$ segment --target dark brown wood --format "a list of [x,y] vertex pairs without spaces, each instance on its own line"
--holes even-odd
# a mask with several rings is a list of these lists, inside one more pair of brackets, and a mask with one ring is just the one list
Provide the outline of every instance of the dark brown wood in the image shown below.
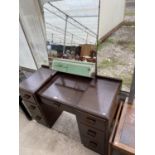
[[79,125],[80,132],[81,130],[81,136],[82,134],[81,138],[83,138],[83,136],[95,141],[98,141],[98,143],[103,143],[105,140],[105,132],[103,132],[94,128],[91,127],[81,123]]
[[118,94],[120,87],[120,82],[110,81],[101,78],[97,78],[96,82],[94,83],[94,87],[93,85],[88,88],[83,95],[80,100],[78,104],[78,107],[79,109],[87,111],[88,113],[92,113],[98,116],[106,119],[110,119],[111,113],[113,113],[113,109],[115,105],[115,104],[112,103],[115,101],[116,97]]
[[34,98],[33,94],[27,91],[24,91],[20,89],[20,94],[23,100],[30,102],[34,104],[36,104],[35,98]]
[[105,152],[104,145],[104,138],[102,142],[102,143],[97,140],[92,140],[89,138],[87,138],[83,136],[82,143],[83,141],[84,146],[85,146],[94,151],[103,155],[105,155],[107,154],[103,152]]
[[106,124],[106,120],[99,117],[97,117],[93,115],[89,114],[86,112],[76,111],[77,118],[79,122],[79,123],[83,123],[89,126],[96,128],[100,130],[105,131]]
[[[96,76],[95,79],[66,74],[64,73],[53,73],[49,68],[44,68],[36,72],[23,83],[20,86],[20,91],[25,101],[27,102],[26,105],[35,120],[47,126],[52,126],[55,122],[62,112],[64,110],[75,114],[77,118],[81,139],[82,143],[87,147],[103,155],[107,155],[108,151],[108,142],[111,124],[117,109],[119,101],[119,94],[122,81],[117,79],[110,79],[102,77]],[[43,123],[42,120],[46,120]]]
[[52,70],[44,68],[41,68],[39,69],[28,78],[21,82],[19,86],[20,90],[25,91],[26,91],[33,94],[42,87],[45,83],[46,82],[53,76],[56,72]]
[[[78,104],[81,97],[85,91],[88,87],[91,80],[90,78],[78,77],[78,76],[61,73],[58,73],[45,87],[38,92],[40,98],[45,98],[49,100],[47,101],[53,101],[65,104],[66,105],[74,107],[75,106]],[[51,104],[53,104],[52,102]]]
[[[41,103],[36,96],[36,92],[45,84],[49,81],[51,77],[55,75],[56,72],[46,68],[44,68],[43,67],[39,69],[28,78],[21,82],[19,87],[20,89],[20,94],[23,100],[24,105],[25,107],[29,112],[33,119],[35,119],[37,122],[47,126],[50,127],[52,123],[56,121],[52,119],[57,119],[61,112],[60,112],[56,110],[52,110],[52,113],[49,114],[42,106],[41,108]],[[56,116],[57,116],[57,118],[53,117]],[[48,115],[46,114],[48,113]]]
[[123,108],[118,125],[113,142],[112,143],[113,150],[117,150],[124,153],[124,154],[129,155],[134,155],[135,153],[135,109],[134,105],[132,105],[128,104],[127,99],[123,107]]
[[[115,113],[118,106],[118,102],[119,98],[118,98],[121,85],[121,81],[114,79],[114,80],[97,76],[95,79],[93,79],[62,73],[58,73],[37,93],[38,97],[41,101],[42,105],[47,105],[51,108],[55,108],[61,111],[65,110],[76,114],[77,119],[82,143],[87,147],[101,154],[107,154],[108,150],[108,146],[109,132],[111,124],[111,120],[113,119]],[[93,135],[94,132],[96,132],[97,136],[95,139],[85,134],[88,129],[88,134]],[[93,148],[93,144],[95,145],[96,142],[96,148]]]
[[27,109],[32,116],[33,114],[36,115],[36,113],[39,113],[39,110],[37,105],[30,102],[24,101],[23,102],[25,106],[26,108],[27,106]]
[[112,144],[115,137],[115,135],[117,127],[121,113],[122,109],[124,103],[121,101],[118,108],[115,119],[114,120],[114,124],[112,128],[112,130],[109,140],[109,142],[108,155],[112,155]]
[[44,124],[42,125],[47,125],[47,123],[39,108],[38,106],[33,103],[29,102],[23,101],[23,103],[25,106],[27,110],[27,112],[28,110],[30,114],[33,119],[34,119],[39,123]]
[[52,127],[53,125],[59,117],[61,115],[62,111],[61,109],[54,108],[52,107],[51,109],[51,106],[45,104],[41,104],[40,106],[42,110],[47,121],[49,127]]
[[20,95],[19,97],[19,105],[21,109],[27,118],[28,120],[32,120],[32,118],[30,114],[27,110],[22,101],[22,99]]

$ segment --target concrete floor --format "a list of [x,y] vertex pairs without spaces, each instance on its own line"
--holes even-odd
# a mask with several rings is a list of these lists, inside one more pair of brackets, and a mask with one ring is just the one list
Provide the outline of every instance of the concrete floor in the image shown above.
[[96,153],[88,149],[81,144],[79,132],[77,123],[75,115],[65,112],[64,111],[53,127],[50,129],[42,125],[41,125],[34,121],[28,121],[24,114],[20,109],[19,116],[19,129],[20,133],[19,134],[20,139],[18,140],[20,141],[19,148],[20,146],[19,154],[22,155],[99,155]]

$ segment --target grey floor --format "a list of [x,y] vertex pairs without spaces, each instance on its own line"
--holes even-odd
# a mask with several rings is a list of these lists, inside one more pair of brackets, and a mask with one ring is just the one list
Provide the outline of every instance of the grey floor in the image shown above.
[[53,127],[50,129],[41,125],[34,121],[28,121],[24,114],[20,109],[19,116],[19,131],[20,131],[19,135],[20,139],[19,138],[20,144],[19,143],[20,149],[20,155],[98,155],[98,154],[88,149],[81,144],[77,123],[75,115],[65,112],[64,111]]

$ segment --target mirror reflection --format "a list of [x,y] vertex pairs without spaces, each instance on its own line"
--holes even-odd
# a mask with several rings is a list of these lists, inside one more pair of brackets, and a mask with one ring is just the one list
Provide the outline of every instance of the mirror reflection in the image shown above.
[[95,63],[96,61],[96,52],[98,21],[98,9],[99,1],[97,0],[96,1],[88,0],[82,1],[84,0],[57,0],[59,1],[54,1],[48,2],[45,4],[43,9],[44,11],[44,17],[46,29],[47,40],[47,44],[48,56],[50,64],[52,64],[53,57],[54,58],[71,59],[71,60],[88,62]]

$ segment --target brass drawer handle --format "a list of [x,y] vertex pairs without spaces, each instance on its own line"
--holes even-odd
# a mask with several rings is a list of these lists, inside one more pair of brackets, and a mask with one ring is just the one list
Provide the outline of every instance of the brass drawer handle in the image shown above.
[[96,132],[92,130],[88,129],[87,134],[88,135],[92,137],[95,137],[96,136]]
[[95,148],[97,147],[97,143],[96,143],[92,141],[90,141],[89,144],[90,147]]
[[88,117],[86,119],[88,123],[94,125],[96,122],[96,120],[92,118]]
[[36,107],[32,105],[28,107],[32,110],[35,110],[36,108]]
[[23,96],[25,99],[30,99],[32,97],[30,95],[26,94]]

